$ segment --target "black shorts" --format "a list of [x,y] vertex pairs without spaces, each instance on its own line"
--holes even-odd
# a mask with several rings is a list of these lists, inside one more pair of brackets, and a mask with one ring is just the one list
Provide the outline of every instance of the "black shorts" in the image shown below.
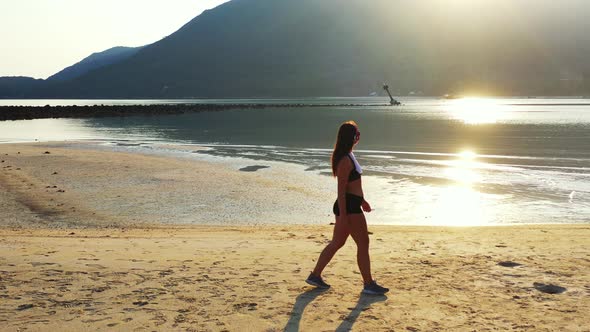
[[[361,205],[363,201],[363,197],[347,193],[346,196],[346,208],[347,214],[361,214],[362,212]],[[337,199],[333,206],[333,213],[338,217],[340,213],[338,204],[338,200]]]

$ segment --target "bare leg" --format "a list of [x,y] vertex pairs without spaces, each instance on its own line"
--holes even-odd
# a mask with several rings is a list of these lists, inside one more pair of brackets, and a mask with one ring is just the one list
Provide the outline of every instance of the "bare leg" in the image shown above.
[[357,261],[364,283],[367,284],[372,281],[371,268],[369,253],[369,238],[366,220],[364,214],[348,214],[348,228],[353,239],[357,246]]
[[338,220],[341,219],[337,216],[333,233],[333,237],[330,243],[324,248],[319,257],[315,267],[312,274],[316,276],[320,276],[326,266],[331,260],[335,254],[345,243],[349,235],[349,231],[348,227],[345,222]]

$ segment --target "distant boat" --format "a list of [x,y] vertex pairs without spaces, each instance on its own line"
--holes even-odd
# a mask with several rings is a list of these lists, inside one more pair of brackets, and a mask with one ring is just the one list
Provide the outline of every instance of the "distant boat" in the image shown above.
[[368,95],[372,97],[379,95],[376,93],[378,92],[372,92]]
[[461,97],[451,94],[446,94],[442,97],[445,99],[458,99]]

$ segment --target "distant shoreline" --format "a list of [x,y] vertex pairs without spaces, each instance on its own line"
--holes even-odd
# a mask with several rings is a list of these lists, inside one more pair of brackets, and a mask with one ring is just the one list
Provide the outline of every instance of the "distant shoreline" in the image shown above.
[[[288,108],[327,107],[354,107],[367,106],[363,104],[332,103],[320,104],[290,103],[278,103],[274,104],[256,103],[249,104],[245,103],[235,103],[233,104],[164,104],[142,105],[102,105],[80,106],[76,105],[68,106],[0,106],[0,121],[13,120],[24,120],[54,118],[87,118],[110,117],[144,116],[165,115],[174,115],[210,111],[219,111],[235,109],[267,108],[290,107]],[[376,104],[376,106],[389,106],[389,104]]]
[[[368,106],[366,103],[295,103],[291,102],[281,103],[237,103],[187,103],[171,104],[167,103],[153,104],[109,105],[102,104],[86,105],[68,105],[22,106],[18,105],[0,106],[0,121],[23,120],[58,118],[90,118],[113,117],[146,116],[169,115],[175,115],[191,113],[244,109],[285,108],[313,108],[336,107],[359,107]],[[572,103],[557,103],[516,103],[498,104],[505,106],[514,106],[518,107],[529,106],[590,106],[590,102]],[[391,106],[387,103],[376,103],[369,106]]]

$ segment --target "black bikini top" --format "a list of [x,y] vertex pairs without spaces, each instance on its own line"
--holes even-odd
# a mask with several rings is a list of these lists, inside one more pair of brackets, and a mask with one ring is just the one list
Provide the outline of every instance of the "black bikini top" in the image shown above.
[[[354,166],[350,173],[348,179],[349,182],[355,181],[361,178],[361,174],[357,171],[355,167]],[[353,161],[351,156],[349,154],[348,156],[351,160],[353,163],[353,167],[354,165],[354,161]]]

